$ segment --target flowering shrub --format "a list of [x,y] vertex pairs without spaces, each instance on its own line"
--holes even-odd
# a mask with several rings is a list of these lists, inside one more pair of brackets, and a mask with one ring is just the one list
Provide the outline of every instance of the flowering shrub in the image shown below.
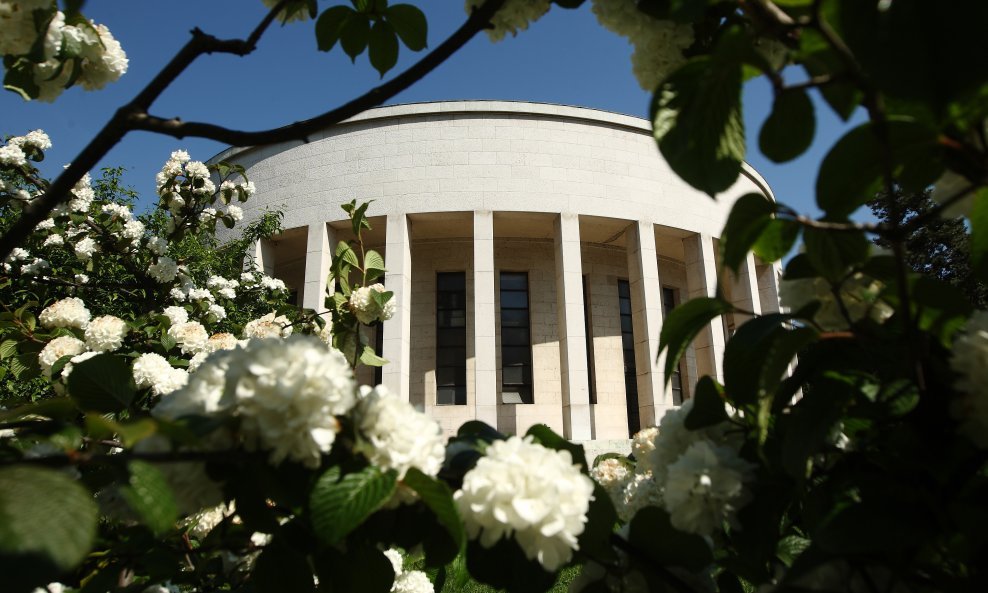
[[[907,270],[903,242],[936,215],[956,211],[968,217],[974,268],[983,278],[988,270],[985,60],[976,60],[987,4],[945,5],[915,1],[742,2],[593,0],[599,22],[636,46],[631,63],[643,86],[655,89],[651,119],[658,148],[680,178],[711,197],[734,186],[746,155],[740,89],[747,76],[766,75],[776,96],[758,141],[764,155],[782,163],[803,154],[814,138],[813,88],[840,118],[864,105],[870,119],[838,140],[821,164],[816,190],[820,221],[754,193],[735,201],[719,242],[720,278],[735,274],[752,250],[765,265],[781,260],[801,238],[804,249],[785,264],[782,313],[742,312],[720,292],[686,302],[664,318],[660,343],[669,379],[690,342],[722,314],[745,316],[725,346],[722,378],[703,377],[690,389],[691,398],[632,439],[632,456],[608,455],[589,465],[582,450],[542,425],[509,437],[479,422],[467,422],[443,449],[438,425],[381,386],[358,388],[352,370],[359,364],[381,365],[362,330],[393,315],[392,295],[377,282],[385,273],[384,259],[363,243],[367,204],[347,203],[354,239],[336,246],[324,311],[301,311],[284,303],[286,285],[254,269],[245,248],[278,226],[270,217],[229,248],[215,249],[215,225],[236,226],[255,188],[235,165],[198,163],[182,150],[174,152],[157,177],[158,209],[136,218],[110,174],[94,181],[79,164],[49,185],[33,167],[52,143],[39,129],[0,145],[0,241],[6,241],[0,277],[0,359],[5,376],[0,425],[0,565],[5,591],[257,591],[425,592],[441,588],[442,568],[463,553],[473,578],[518,593],[548,590],[563,566],[583,566],[571,591],[980,591],[986,580],[986,318],[949,284]],[[123,72],[126,60],[107,30],[78,16],[76,2],[0,0],[0,53],[5,53],[5,85],[29,97],[50,98],[71,81],[93,89]],[[353,59],[365,50],[381,74],[395,65],[399,38],[412,50],[425,48],[425,17],[412,5],[356,1],[319,12],[312,0],[263,1],[272,12],[233,52],[248,53],[271,20],[314,22],[320,50],[340,45]],[[417,67],[426,69],[485,27],[495,40],[522,31],[555,6],[576,8],[582,1],[470,0],[468,23]],[[929,214],[881,224],[851,222],[850,215],[876,194],[923,189],[936,181],[938,206]],[[396,548],[421,551],[423,564],[438,576],[406,570]],[[197,31],[190,46],[200,53],[232,50]],[[265,141],[324,121],[319,118],[278,131],[234,136]],[[801,83],[777,73],[789,59],[809,74]],[[116,141],[135,124],[115,119],[105,133]],[[384,96],[410,77],[398,77],[367,96]],[[870,250],[870,236],[890,246],[888,254]],[[156,128],[147,128],[182,135],[181,121]]]

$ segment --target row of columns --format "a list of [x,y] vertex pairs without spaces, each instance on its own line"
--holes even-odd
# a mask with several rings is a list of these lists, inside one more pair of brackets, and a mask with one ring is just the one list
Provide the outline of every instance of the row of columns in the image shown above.
[[[564,436],[574,440],[593,439],[587,361],[583,277],[578,215],[566,213],[556,218],[554,237]],[[639,412],[643,427],[656,424],[666,409],[675,405],[664,377],[664,356],[659,356],[659,335],[663,324],[662,291],[653,224],[647,221],[633,221],[627,229],[627,255],[638,378]],[[492,211],[473,212],[473,293],[475,378],[475,418],[497,426],[495,273],[494,258],[494,224]],[[386,286],[394,292],[395,314],[383,327],[383,357],[389,361],[382,372],[382,382],[392,392],[408,401],[410,384],[411,256],[409,219],[403,214],[389,214],[386,225]],[[309,225],[302,306],[321,311],[328,286],[326,280],[336,242],[331,228],[323,222]],[[715,295],[718,280],[713,237],[696,233],[683,239],[687,280],[686,291],[689,299]],[[703,330],[694,343],[698,376],[711,375],[723,381],[722,359],[726,340],[720,317]],[[754,257],[749,253],[738,275],[731,278],[733,302],[744,310],[760,314],[759,284]]]

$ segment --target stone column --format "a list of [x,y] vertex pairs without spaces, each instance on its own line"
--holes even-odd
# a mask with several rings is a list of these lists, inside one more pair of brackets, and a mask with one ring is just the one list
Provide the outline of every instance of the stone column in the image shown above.
[[[717,286],[717,268],[712,237],[706,234],[695,234],[683,239],[685,255],[687,282],[689,298],[708,297],[715,297]],[[699,333],[694,343],[697,362],[698,376],[709,375],[723,383],[723,359],[725,340],[722,317],[717,317]]]
[[385,284],[388,290],[394,293],[395,312],[392,318],[383,323],[383,358],[389,361],[382,369],[382,383],[393,393],[405,401],[409,401],[410,331],[411,305],[411,270],[410,224],[405,214],[388,214],[386,226],[386,267]]
[[554,235],[557,301],[564,435],[567,439],[588,440],[592,438],[587,359],[579,221],[578,215],[565,213],[559,215],[554,224]]
[[[737,274],[731,274],[732,300],[735,306],[759,316],[761,313],[761,307],[757,274],[756,273],[755,256],[749,252],[740,267]],[[747,314],[735,313],[734,317],[738,326],[739,326],[751,317]]]
[[326,311],[325,300],[327,293],[327,278],[331,264],[333,250],[335,242],[334,234],[326,223],[315,223],[308,226],[307,245],[304,282],[302,301],[302,306],[320,313]]
[[779,280],[781,276],[781,264],[775,263],[773,264],[758,264],[755,266],[760,304],[762,311],[768,313],[780,312],[779,287]]
[[660,281],[653,223],[638,220],[630,225],[626,234],[630,291],[632,303],[633,337],[634,335],[640,423],[642,427],[655,425],[667,409],[673,407],[671,391],[665,384],[665,355],[659,356],[659,340],[663,319]]
[[475,418],[493,427],[497,426],[496,344],[494,242],[493,212],[489,211],[475,211],[473,217],[473,272],[474,276],[473,289],[473,316],[474,338],[474,398]]
[[254,245],[254,269],[262,272],[270,276],[274,276],[275,260],[273,247],[268,239],[258,239]]

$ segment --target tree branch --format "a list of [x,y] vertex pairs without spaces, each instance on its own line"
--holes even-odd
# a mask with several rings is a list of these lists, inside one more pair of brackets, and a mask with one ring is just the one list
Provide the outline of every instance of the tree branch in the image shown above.
[[199,137],[215,140],[235,146],[253,146],[294,140],[307,141],[312,132],[337,124],[366,110],[379,105],[406,89],[440,65],[482,30],[488,27],[489,20],[505,0],[489,0],[473,12],[467,21],[442,44],[398,76],[339,107],[309,119],[296,122],[283,127],[251,132],[231,129],[203,122],[184,122],[179,118],[166,119],[143,113],[132,113],[129,124],[129,129],[149,131],[172,136],[176,138]]

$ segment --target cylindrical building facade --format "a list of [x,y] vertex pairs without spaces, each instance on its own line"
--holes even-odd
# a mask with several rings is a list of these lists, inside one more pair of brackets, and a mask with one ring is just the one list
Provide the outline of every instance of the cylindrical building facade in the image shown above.
[[[258,257],[265,270],[297,291],[299,305],[321,310],[331,252],[338,241],[352,238],[342,203],[371,200],[369,246],[384,254],[388,270],[384,281],[398,305],[394,317],[370,332],[389,363],[378,373],[362,369],[362,382],[378,380],[433,416],[450,435],[465,421],[478,418],[505,432],[522,434],[533,424],[544,423],[573,440],[622,439],[659,419],[666,408],[680,404],[700,375],[720,375],[725,338],[742,319],[729,316],[710,325],[690,348],[667,388],[657,342],[664,315],[684,300],[714,293],[718,282],[717,240],[734,200],[751,191],[771,196],[766,183],[747,164],[737,183],[715,201],[685,184],[671,171],[658,152],[648,122],[633,117],[584,108],[516,102],[461,101],[393,106],[371,110],[300,143],[228,150],[214,159],[241,163],[259,191],[245,207],[245,222],[268,209],[283,209],[285,233],[258,246]],[[777,269],[750,255],[737,276],[721,278],[725,294],[747,312],[778,310]]]

